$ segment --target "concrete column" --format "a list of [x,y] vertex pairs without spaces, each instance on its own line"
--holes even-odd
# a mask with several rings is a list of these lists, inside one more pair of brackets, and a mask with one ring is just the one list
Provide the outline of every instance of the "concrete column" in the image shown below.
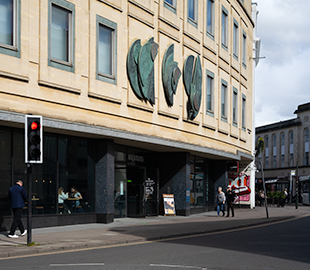
[[114,144],[113,140],[98,140],[96,147],[95,173],[96,178],[95,183],[96,201],[96,205],[97,223],[109,223],[113,222],[114,214],[114,169],[115,165],[114,156]]

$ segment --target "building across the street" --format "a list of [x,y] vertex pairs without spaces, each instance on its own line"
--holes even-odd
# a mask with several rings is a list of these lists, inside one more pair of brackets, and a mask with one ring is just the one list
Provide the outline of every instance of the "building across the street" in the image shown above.
[[[289,190],[292,185],[292,194],[295,195],[296,183],[296,177],[306,176],[310,175],[309,152],[309,139],[310,117],[310,103],[306,103],[298,106],[294,113],[297,117],[295,118],[262,126],[256,128],[256,140],[261,137],[264,141],[264,151],[259,155],[258,159],[263,166],[264,176],[268,190],[275,191],[283,191],[284,187]],[[256,185],[257,189],[262,189],[262,175],[260,170],[256,175]]]
[[[249,196],[250,176],[245,172],[253,158],[252,92],[253,82],[253,21],[251,17],[252,5],[250,0],[181,0],[22,0],[0,0],[0,165],[0,230],[7,230],[11,222],[11,211],[7,193],[9,188],[18,179],[23,180],[27,191],[27,168],[25,162],[24,118],[28,114],[43,116],[43,164],[32,164],[32,199],[33,227],[62,225],[95,222],[111,222],[118,217],[142,217],[161,214],[163,210],[162,194],[173,194],[176,215],[185,215],[214,209],[214,201],[218,186],[225,188],[232,183],[240,193],[240,203],[250,206]],[[72,196],[61,204],[58,198],[62,191]]]

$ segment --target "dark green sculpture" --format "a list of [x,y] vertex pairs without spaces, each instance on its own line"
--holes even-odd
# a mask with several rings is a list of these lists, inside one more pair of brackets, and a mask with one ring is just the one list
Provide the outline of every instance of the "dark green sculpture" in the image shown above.
[[163,58],[162,67],[162,80],[165,94],[166,100],[169,106],[173,106],[173,95],[177,93],[176,92],[178,82],[181,75],[181,71],[178,67],[178,63],[174,61],[174,44],[172,44],[167,49]]
[[187,111],[188,109],[188,118],[191,120],[195,119],[198,114],[200,108],[201,102],[202,80],[202,71],[201,62],[198,54],[195,61],[194,56],[190,55],[185,61],[183,69],[183,81],[186,93],[188,96]]
[[129,50],[127,58],[127,74],[132,88],[134,92],[138,98],[145,101],[149,101],[151,105],[155,104],[154,78],[154,61],[157,55],[158,51],[158,44],[154,42],[154,38],[150,38],[147,42],[142,48],[140,39],[133,42]]

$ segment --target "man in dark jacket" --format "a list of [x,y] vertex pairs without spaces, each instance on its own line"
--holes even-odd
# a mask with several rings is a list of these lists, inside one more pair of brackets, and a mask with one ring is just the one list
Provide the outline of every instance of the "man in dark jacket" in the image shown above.
[[231,188],[232,187],[228,187],[227,190],[226,196],[227,206],[227,216],[225,217],[229,217],[230,213],[230,211],[231,209],[232,217],[234,217],[234,203],[236,196],[234,192]]
[[9,199],[11,200],[12,206],[13,215],[14,215],[13,221],[8,237],[13,238],[18,238],[19,236],[15,234],[15,231],[18,226],[22,236],[26,235],[27,231],[27,230],[24,229],[24,227],[23,223],[21,219],[22,214],[22,210],[25,205],[25,201],[27,200],[27,195],[24,188],[22,187],[24,183],[20,180],[18,180],[15,185],[10,188],[9,191]]

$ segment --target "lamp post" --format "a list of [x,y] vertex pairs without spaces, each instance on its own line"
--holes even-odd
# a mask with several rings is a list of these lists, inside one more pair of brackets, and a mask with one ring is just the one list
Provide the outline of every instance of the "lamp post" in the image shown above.
[[262,175],[263,186],[264,192],[265,207],[266,211],[266,215],[267,219],[269,218],[268,209],[267,200],[266,191],[265,182],[264,175],[263,166],[261,161],[258,161],[258,163],[259,163]]

